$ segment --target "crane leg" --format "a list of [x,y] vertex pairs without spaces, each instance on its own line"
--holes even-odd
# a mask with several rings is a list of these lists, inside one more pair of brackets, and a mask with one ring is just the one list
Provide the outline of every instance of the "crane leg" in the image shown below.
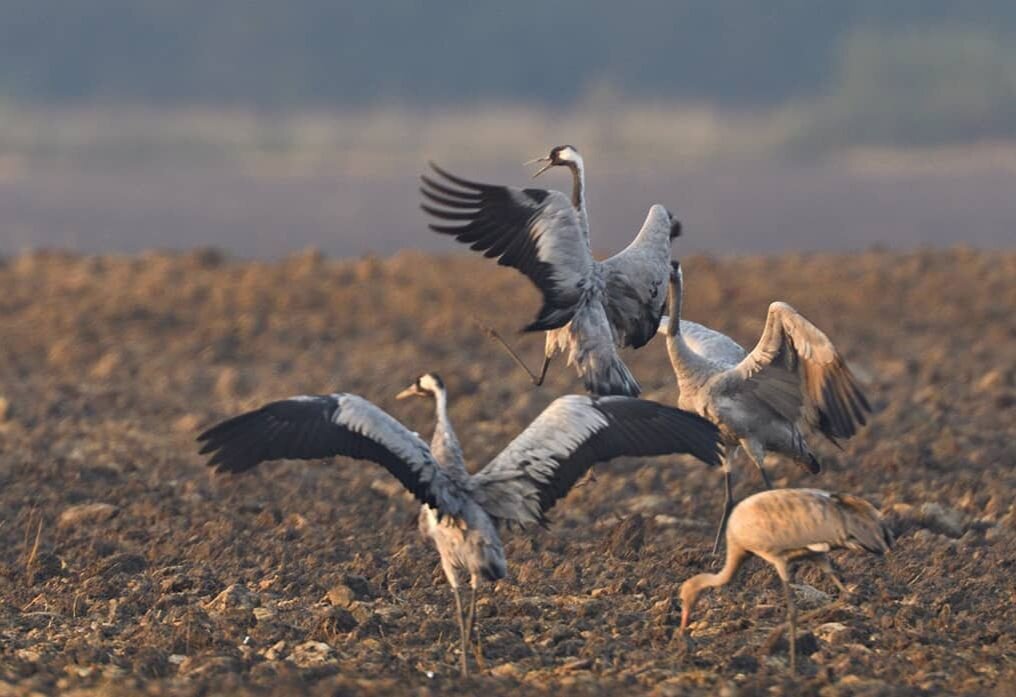
[[787,616],[789,628],[789,634],[788,638],[789,648],[789,663],[791,673],[796,673],[796,605],[793,596],[793,591],[787,577],[783,581],[787,604]]
[[467,658],[468,646],[468,639],[466,623],[463,616],[463,611],[459,589],[457,586],[453,586],[456,608],[456,615],[459,623],[461,643],[461,658],[460,669],[462,677],[468,677],[468,662]]
[[477,590],[474,584],[472,588],[469,608],[467,616],[467,636],[471,640],[474,633],[476,641],[474,645],[474,655],[476,659],[479,670],[485,670],[485,662],[483,658],[480,636],[476,613]]
[[830,559],[827,556],[823,555],[817,559],[817,563],[830,578],[844,597],[850,595],[849,591],[840,579]]
[[742,445],[758,471],[762,479],[765,489],[770,490],[773,488],[771,482],[765,469],[764,470],[765,448],[759,443],[742,441]]
[[541,370],[538,376],[533,372],[518,354],[503,338],[496,330],[474,318],[474,320],[481,329],[487,336],[501,345],[515,362],[521,368],[525,371],[535,386],[542,386],[551,358],[545,354]]
[[732,486],[732,472],[725,459],[724,464],[724,479],[725,497],[723,513],[715,537],[713,549],[713,556],[718,554],[725,530],[726,524],[734,505]]

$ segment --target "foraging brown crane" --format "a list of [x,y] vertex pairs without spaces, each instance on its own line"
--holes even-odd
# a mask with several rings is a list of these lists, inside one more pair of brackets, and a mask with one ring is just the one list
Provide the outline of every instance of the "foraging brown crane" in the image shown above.
[[[341,455],[375,462],[385,467],[420,501],[419,530],[434,542],[446,577],[454,593],[462,644],[461,673],[468,674],[467,650],[474,628],[477,586],[481,580],[495,581],[507,575],[507,563],[498,530],[501,525],[546,523],[546,514],[594,464],[625,455],[638,456],[690,453],[709,464],[719,464],[719,431],[704,418],[675,408],[633,398],[568,395],[554,401],[496,457],[480,471],[470,475],[447,412],[447,392],[441,378],[433,373],[423,375],[396,397],[424,396],[434,399],[437,423],[431,445],[374,404],[354,394],[305,395],[277,401],[220,423],[198,436],[202,454],[211,454],[208,465],[225,472],[244,472],[264,461],[283,459],[315,459]],[[472,593],[468,610],[464,616],[459,589],[459,574],[468,576]]]
[[767,451],[787,455],[814,475],[822,469],[802,430],[807,424],[840,448],[837,439],[852,437],[866,421],[866,413],[872,411],[852,372],[826,335],[788,304],[774,301],[769,307],[765,328],[755,348],[749,353],[725,335],[681,318],[683,279],[680,263],[674,260],[670,276],[669,317],[661,318],[660,331],[666,334],[667,349],[679,389],[678,406],[707,418],[719,427],[727,448],[723,461],[725,493],[724,509],[714,542],[713,554],[717,554],[725,525],[733,506],[731,462],[742,447],[756,466],[767,489],[772,489],[763,465]]
[[663,205],[652,206],[639,233],[625,249],[602,262],[593,258],[590,247],[588,220],[584,200],[584,167],[582,158],[572,145],[553,147],[549,156],[535,160],[547,163],[534,177],[554,166],[568,167],[575,179],[571,198],[558,191],[530,188],[524,189],[473,182],[456,176],[431,163],[436,177],[422,176],[423,210],[442,223],[428,226],[435,232],[449,235],[505,265],[518,269],[536,285],[543,297],[543,305],[536,319],[522,331],[546,331],[543,366],[537,376],[492,328],[483,329],[503,346],[537,386],[542,384],[551,358],[558,352],[567,352],[567,365],[574,365],[590,394],[639,396],[640,386],[618,354],[619,347],[641,348],[655,336],[665,302],[672,240],[680,234],[681,224]]
[[796,609],[790,585],[792,562],[814,561],[828,574],[842,593],[847,590],[833,570],[826,553],[835,549],[864,550],[881,556],[891,548],[893,540],[890,530],[875,507],[861,498],[811,489],[784,489],[759,492],[743,500],[732,511],[726,529],[726,557],[724,567],[717,573],[704,573],[691,577],[682,584],[680,591],[682,605],[681,634],[686,633],[690,617],[701,590],[726,585],[749,554],[754,554],[772,565],[782,581],[786,598],[789,629],[790,671],[796,671]]

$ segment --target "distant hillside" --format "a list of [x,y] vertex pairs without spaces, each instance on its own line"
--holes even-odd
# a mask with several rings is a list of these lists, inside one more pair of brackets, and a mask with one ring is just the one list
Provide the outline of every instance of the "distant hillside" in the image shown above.
[[607,0],[552,2],[516,0],[510,3],[424,2],[405,0],[354,3],[319,0],[220,0],[212,4],[195,0],[94,0],[78,3],[0,0],[0,96],[47,102],[112,100],[166,103],[229,103],[264,106],[355,105],[390,100],[417,104],[499,99],[529,102],[570,103],[605,85],[640,98],[695,99],[736,106],[770,105],[820,93],[835,76],[844,39],[860,31],[883,37],[925,26],[954,26],[1002,40],[1016,29],[1016,4],[1003,0],[962,3],[943,0],[857,0],[845,3],[772,0],[764,3],[741,0],[638,0],[622,5]]

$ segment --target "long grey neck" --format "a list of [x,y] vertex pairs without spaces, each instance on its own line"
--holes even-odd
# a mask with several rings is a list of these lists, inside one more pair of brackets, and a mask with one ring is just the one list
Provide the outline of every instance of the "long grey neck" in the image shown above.
[[586,241],[589,245],[589,234],[588,217],[585,205],[585,190],[584,167],[582,161],[581,160],[569,163],[569,169],[571,170],[573,178],[572,203],[578,214],[580,226],[586,236]]
[[572,201],[573,205],[577,210],[584,211],[585,207],[584,194],[585,184],[583,163],[579,161],[570,164],[569,168],[572,172],[573,180]]
[[444,389],[436,390],[434,395],[435,401],[436,425],[431,445],[431,450],[438,462],[448,468],[456,468],[464,470],[464,460],[461,448],[449,418],[447,410],[447,394]]
[[683,295],[683,277],[679,271],[676,279],[671,280],[669,292],[668,309],[669,314],[666,341],[669,358],[679,383],[705,376],[710,372],[711,365],[708,360],[698,354],[687,344],[681,332],[681,319]]

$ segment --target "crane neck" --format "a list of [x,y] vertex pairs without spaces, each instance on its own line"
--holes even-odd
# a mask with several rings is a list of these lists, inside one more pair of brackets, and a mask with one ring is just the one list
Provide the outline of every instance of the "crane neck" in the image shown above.
[[738,544],[733,544],[728,537],[725,563],[722,569],[717,573],[702,573],[692,577],[683,583],[681,587],[682,613],[681,630],[686,629],[690,616],[700,592],[705,589],[721,586],[730,582],[746,556],[746,552]]
[[579,159],[568,163],[568,166],[572,173],[573,178],[572,201],[574,207],[580,212],[585,213],[585,187],[584,166],[582,161]]
[[679,381],[690,377],[702,361],[702,357],[697,354],[686,342],[681,332],[681,320],[683,296],[683,274],[679,268],[671,277],[669,289],[668,306],[669,315],[666,336],[666,341],[669,358]]
[[443,464],[449,466],[456,464],[464,467],[462,450],[448,415],[448,405],[447,392],[443,389],[439,389],[434,392],[436,423],[435,430],[432,440],[432,450],[436,458]]

